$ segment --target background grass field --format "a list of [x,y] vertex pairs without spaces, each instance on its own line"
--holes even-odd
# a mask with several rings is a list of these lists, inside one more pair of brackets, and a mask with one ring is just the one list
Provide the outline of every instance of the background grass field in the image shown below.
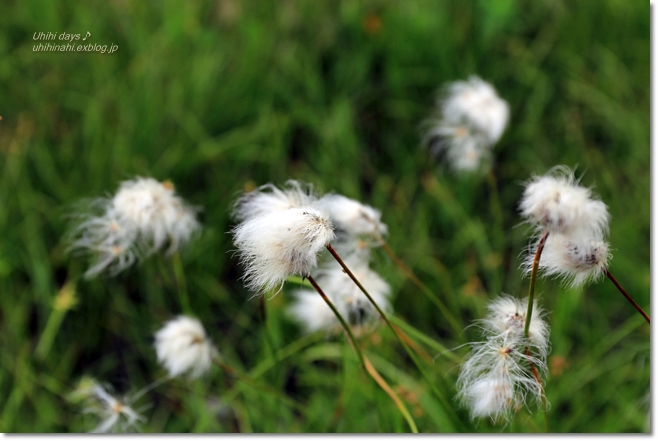
[[[517,267],[530,236],[516,209],[526,179],[559,164],[574,166],[610,209],[613,256],[609,268],[646,311],[650,303],[649,12],[645,3],[621,1],[319,1],[191,1],[145,2],[123,0],[79,2],[8,1],[0,15],[0,399],[0,432],[75,432],[92,430],[96,422],[65,399],[84,374],[112,384],[118,394],[133,392],[166,374],[156,363],[151,336],[166,320],[181,312],[171,259],[156,256],[114,278],[78,279],[88,262],[65,255],[67,218],[76,200],[114,192],[120,181],[139,175],[173,180],[180,195],[202,208],[203,234],[181,254],[192,306],[228,363],[303,406],[286,406],[275,394],[251,388],[215,368],[207,377],[191,382],[178,379],[152,390],[135,405],[147,405],[144,432],[406,432],[409,427],[384,392],[363,373],[344,338],[305,337],[284,313],[293,284],[267,303],[267,324],[259,319],[258,304],[237,278],[243,273],[231,251],[229,207],[239,192],[267,182],[281,184],[290,177],[312,183],[321,191],[335,191],[380,209],[390,231],[389,244],[453,312],[462,328],[484,315],[487,300],[502,292],[525,297],[528,285]],[[545,432],[594,432],[641,432],[649,430],[650,349],[649,327],[607,280],[574,291],[556,281],[539,279],[538,290],[551,327],[550,375],[546,384],[550,413],[522,409],[508,425],[475,420],[454,400],[459,361],[469,348],[455,349],[450,357],[441,350],[478,339],[474,328],[458,333],[380,249],[372,264],[393,287],[395,315],[432,339],[418,343],[429,356],[427,382],[386,327],[361,342],[376,368],[402,396],[421,432]],[[440,171],[420,147],[420,124],[431,112],[438,87],[475,74],[493,83],[511,108],[511,122],[495,151],[494,180],[462,177]],[[34,32],[92,33],[89,42],[119,45],[116,54],[33,52]],[[44,338],[54,300],[67,280],[74,281],[79,304]],[[52,344],[41,358],[34,355],[38,341],[52,337]]]

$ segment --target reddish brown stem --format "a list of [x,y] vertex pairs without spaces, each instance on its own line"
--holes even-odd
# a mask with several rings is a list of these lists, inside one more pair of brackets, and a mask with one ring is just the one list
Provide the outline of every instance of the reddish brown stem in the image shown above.
[[645,319],[650,324],[650,318],[636,302],[632,298],[617,281],[608,270],[607,268],[604,268],[605,274],[613,283],[617,288],[624,296],[635,308]]

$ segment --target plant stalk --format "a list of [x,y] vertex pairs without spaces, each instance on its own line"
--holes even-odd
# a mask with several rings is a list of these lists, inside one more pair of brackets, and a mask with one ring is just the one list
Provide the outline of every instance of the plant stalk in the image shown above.
[[349,326],[333,304],[328,298],[320,287],[311,275],[308,275],[307,278],[313,287],[323,299],[335,314],[342,326],[346,332],[351,342],[353,347],[357,354],[361,365],[365,367],[364,359],[363,355],[351,330]]
[[643,310],[633,299],[624,289],[617,281],[608,270],[607,268],[604,268],[606,276],[610,279],[617,288],[624,296],[635,308],[645,319],[650,324],[650,318]]
[[528,338],[534,303],[534,296],[539,264],[540,258],[547,239],[549,235],[549,231],[545,231],[539,241],[533,262],[531,274],[528,298],[528,302],[524,332],[524,336]]

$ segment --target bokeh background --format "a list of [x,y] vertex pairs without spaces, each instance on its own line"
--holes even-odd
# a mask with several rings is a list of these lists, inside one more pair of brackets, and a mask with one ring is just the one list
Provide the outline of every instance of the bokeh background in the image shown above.
[[[608,206],[612,217],[609,239],[614,252],[609,269],[646,311],[650,306],[649,11],[647,3],[616,0],[594,1],[294,1],[238,0],[147,2],[120,0],[77,2],[9,1],[0,15],[0,397],[1,432],[81,432],[93,429],[96,421],[65,398],[85,374],[111,384],[117,394],[130,394],[163,375],[152,347],[152,333],[181,310],[170,258],[156,256],[114,278],[80,279],[88,261],[65,254],[67,218],[78,200],[113,193],[121,181],[138,175],[173,181],[179,194],[202,208],[203,234],[181,254],[192,305],[228,363],[304,405],[300,410],[284,405],[274,396],[246,386],[216,369],[202,380],[174,380],[144,395],[135,406],[144,406],[144,432],[405,432],[409,428],[385,394],[362,372],[343,338],[305,337],[285,313],[290,286],[267,303],[267,324],[260,319],[259,305],[238,279],[242,273],[232,252],[229,209],[239,192],[269,182],[280,184],[291,178],[313,183],[319,191],[335,191],[380,209],[390,231],[389,244],[453,312],[463,328],[484,315],[487,301],[502,292],[525,297],[529,285],[518,268],[530,235],[516,211],[525,180],[560,164],[570,165]],[[575,291],[541,278],[537,288],[552,330],[546,393],[551,405],[547,418],[531,404],[506,425],[472,420],[454,398],[459,363],[439,350],[478,339],[473,327],[458,333],[383,252],[375,251],[373,265],[393,287],[395,315],[430,338],[420,344],[432,359],[428,364],[434,384],[429,386],[386,328],[362,340],[375,365],[406,401],[421,432],[604,432],[649,431],[650,375],[649,327],[607,279]],[[437,90],[447,82],[465,79],[473,73],[492,83],[511,108],[510,124],[494,151],[493,177],[459,176],[440,169],[420,146],[421,124],[433,110]],[[119,46],[116,54],[33,52],[34,32],[92,33],[87,42]],[[57,294],[74,286],[78,303],[44,336]],[[41,339],[53,339],[46,352],[36,357],[35,348]],[[464,346],[451,352],[461,358],[469,352]]]

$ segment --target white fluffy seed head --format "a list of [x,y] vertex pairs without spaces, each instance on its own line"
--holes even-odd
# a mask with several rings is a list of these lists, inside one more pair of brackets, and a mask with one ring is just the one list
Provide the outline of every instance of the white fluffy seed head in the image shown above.
[[[574,288],[596,280],[602,276],[610,258],[609,247],[606,242],[584,234],[567,235],[559,234],[550,234],[547,239],[539,263],[539,269],[542,275],[548,277],[556,276],[562,278],[564,282]],[[528,254],[524,264],[526,274],[531,273],[534,256],[534,251]]]
[[543,358],[525,354],[525,348],[530,342],[517,332],[507,331],[503,333],[488,337],[486,341],[471,344],[473,349],[469,358],[462,366],[457,382],[458,390],[458,397],[465,406],[469,407],[472,418],[489,416],[495,421],[501,417],[509,419],[513,410],[526,402],[528,396],[533,397],[539,403],[543,395],[543,388],[534,377],[528,367],[530,362],[541,372],[546,372],[546,364]]
[[[317,271],[316,280],[319,286],[351,328],[355,336],[373,331],[379,323],[380,316],[373,305],[338,264],[332,263],[326,268],[322,268]],[[314,332],[323,329],[329,333],[340,332],[341,326],[333,312],[319,294],[312,291],[297,291],[295,299],[289,310],[291,316],[300,323],[306,332]],[[392,307],[389,300],[390,294],[390,286],[375,272],[368,268],[366,264],[349,259],[345,263],[384,313],[388,314],[392,313]]]
[[180,198],[175,195],[172,184],[168,182],[161,183],[151,178],[138,178],[122,183],[116,195],[111,198],[98,198],[81,205],[81,213],[73,216],[73,223],[66,238],[70,245],[66,251],[93,256],[93,263],[84,276],[91,278],[105,272],[113,276],[126,269],[139,260],[162,249],[168,243],[168,254],[177,251],[201,228],[196,218],[197,209],[189,206]]
[[568,234],[578,230],[601,239],[608,229],[609,215],[606,205],[599,200],[593,199],[590,189],[580,186],[572,171],[564,166],[557,166],[546,175],[533,177],[526,186],[520,205],[521,214],[530,222],[536,225],[538,229],[556,233]]
[[448,86],[446,95],[440,102],[443,118],[446,122],[456,125],[465,124],[471,126],[484,135],[489,145],[493,145],[500,139],[509,119],[509,105],[497,95],[495,87],[475,76],[471,76],[467,81],[459,81],[452,83]]
[[190,378],[197,378],[209,370],[212,364],[213,357],[217,355],[216,350],[208,338],[202,324],[196,319],[181,315],[165,324],[163,328],[156,332],[154,344],[158,360],[166,369],[170,377],[175,377],[188,372]]
[[240,222],[252,219],[257,217],[292,208],[298,208],[312,205],[317,199],[310,184],[304,184],[294,180],[288,180],[284,188],[280,189],[272,184],[266,184],[249,193],[244,194],[238,198],[233,207],[233,217]]
[[429,146],[431,154],[439,161],[444,160],[452,170],[458,173],[471,173],[485,169],[490,166],[492,157],[490,147],[485,136],[475,129],[467,125],[438,120],[434,122],[425,136],[424,143]]
[[324,211],[311,207],[292,208],[263,215],[244,221],[233,229],[234,242],[246,271],[243,277],[248,288],[253,291],[266,291],[281,286],[289,275],[307,276],[317,264],[317,255],[334,237],[333,226],[328,216]]
[[317,201],[316,206],[327,211],[335,227],[337,236],[364,236],[385,235],[387,232],[387,225],[381,222],[381,212],[370,206],[362,204],[357,201],[338,194],[329,194],[324,196]]
[[200,227],[196,217],[197,209],[186,204],[184,200],[175,194],[173,183],[166,181],[161,183],[152,178],[138,178],[122,182],[118,191],[112,201],[112,209],[123,224],[135,226],[141,237],[140,243],[148,254],[161,250],[168,241],[169,245],[169,253],[176,251],[189,240]]
[[[519,299],[509,295],[503,294],[503,295],[491,301],[488,305],[488,314],[481,322],[485,332],[485,336],[500,335],[506,332],[513,334],[523,335],[527,313],[528,299]],[[535,300],[528,333],[529,345],[530,349],[542,358],[545,358],[549,349],[549,328],[544,318],[545,313]]]

